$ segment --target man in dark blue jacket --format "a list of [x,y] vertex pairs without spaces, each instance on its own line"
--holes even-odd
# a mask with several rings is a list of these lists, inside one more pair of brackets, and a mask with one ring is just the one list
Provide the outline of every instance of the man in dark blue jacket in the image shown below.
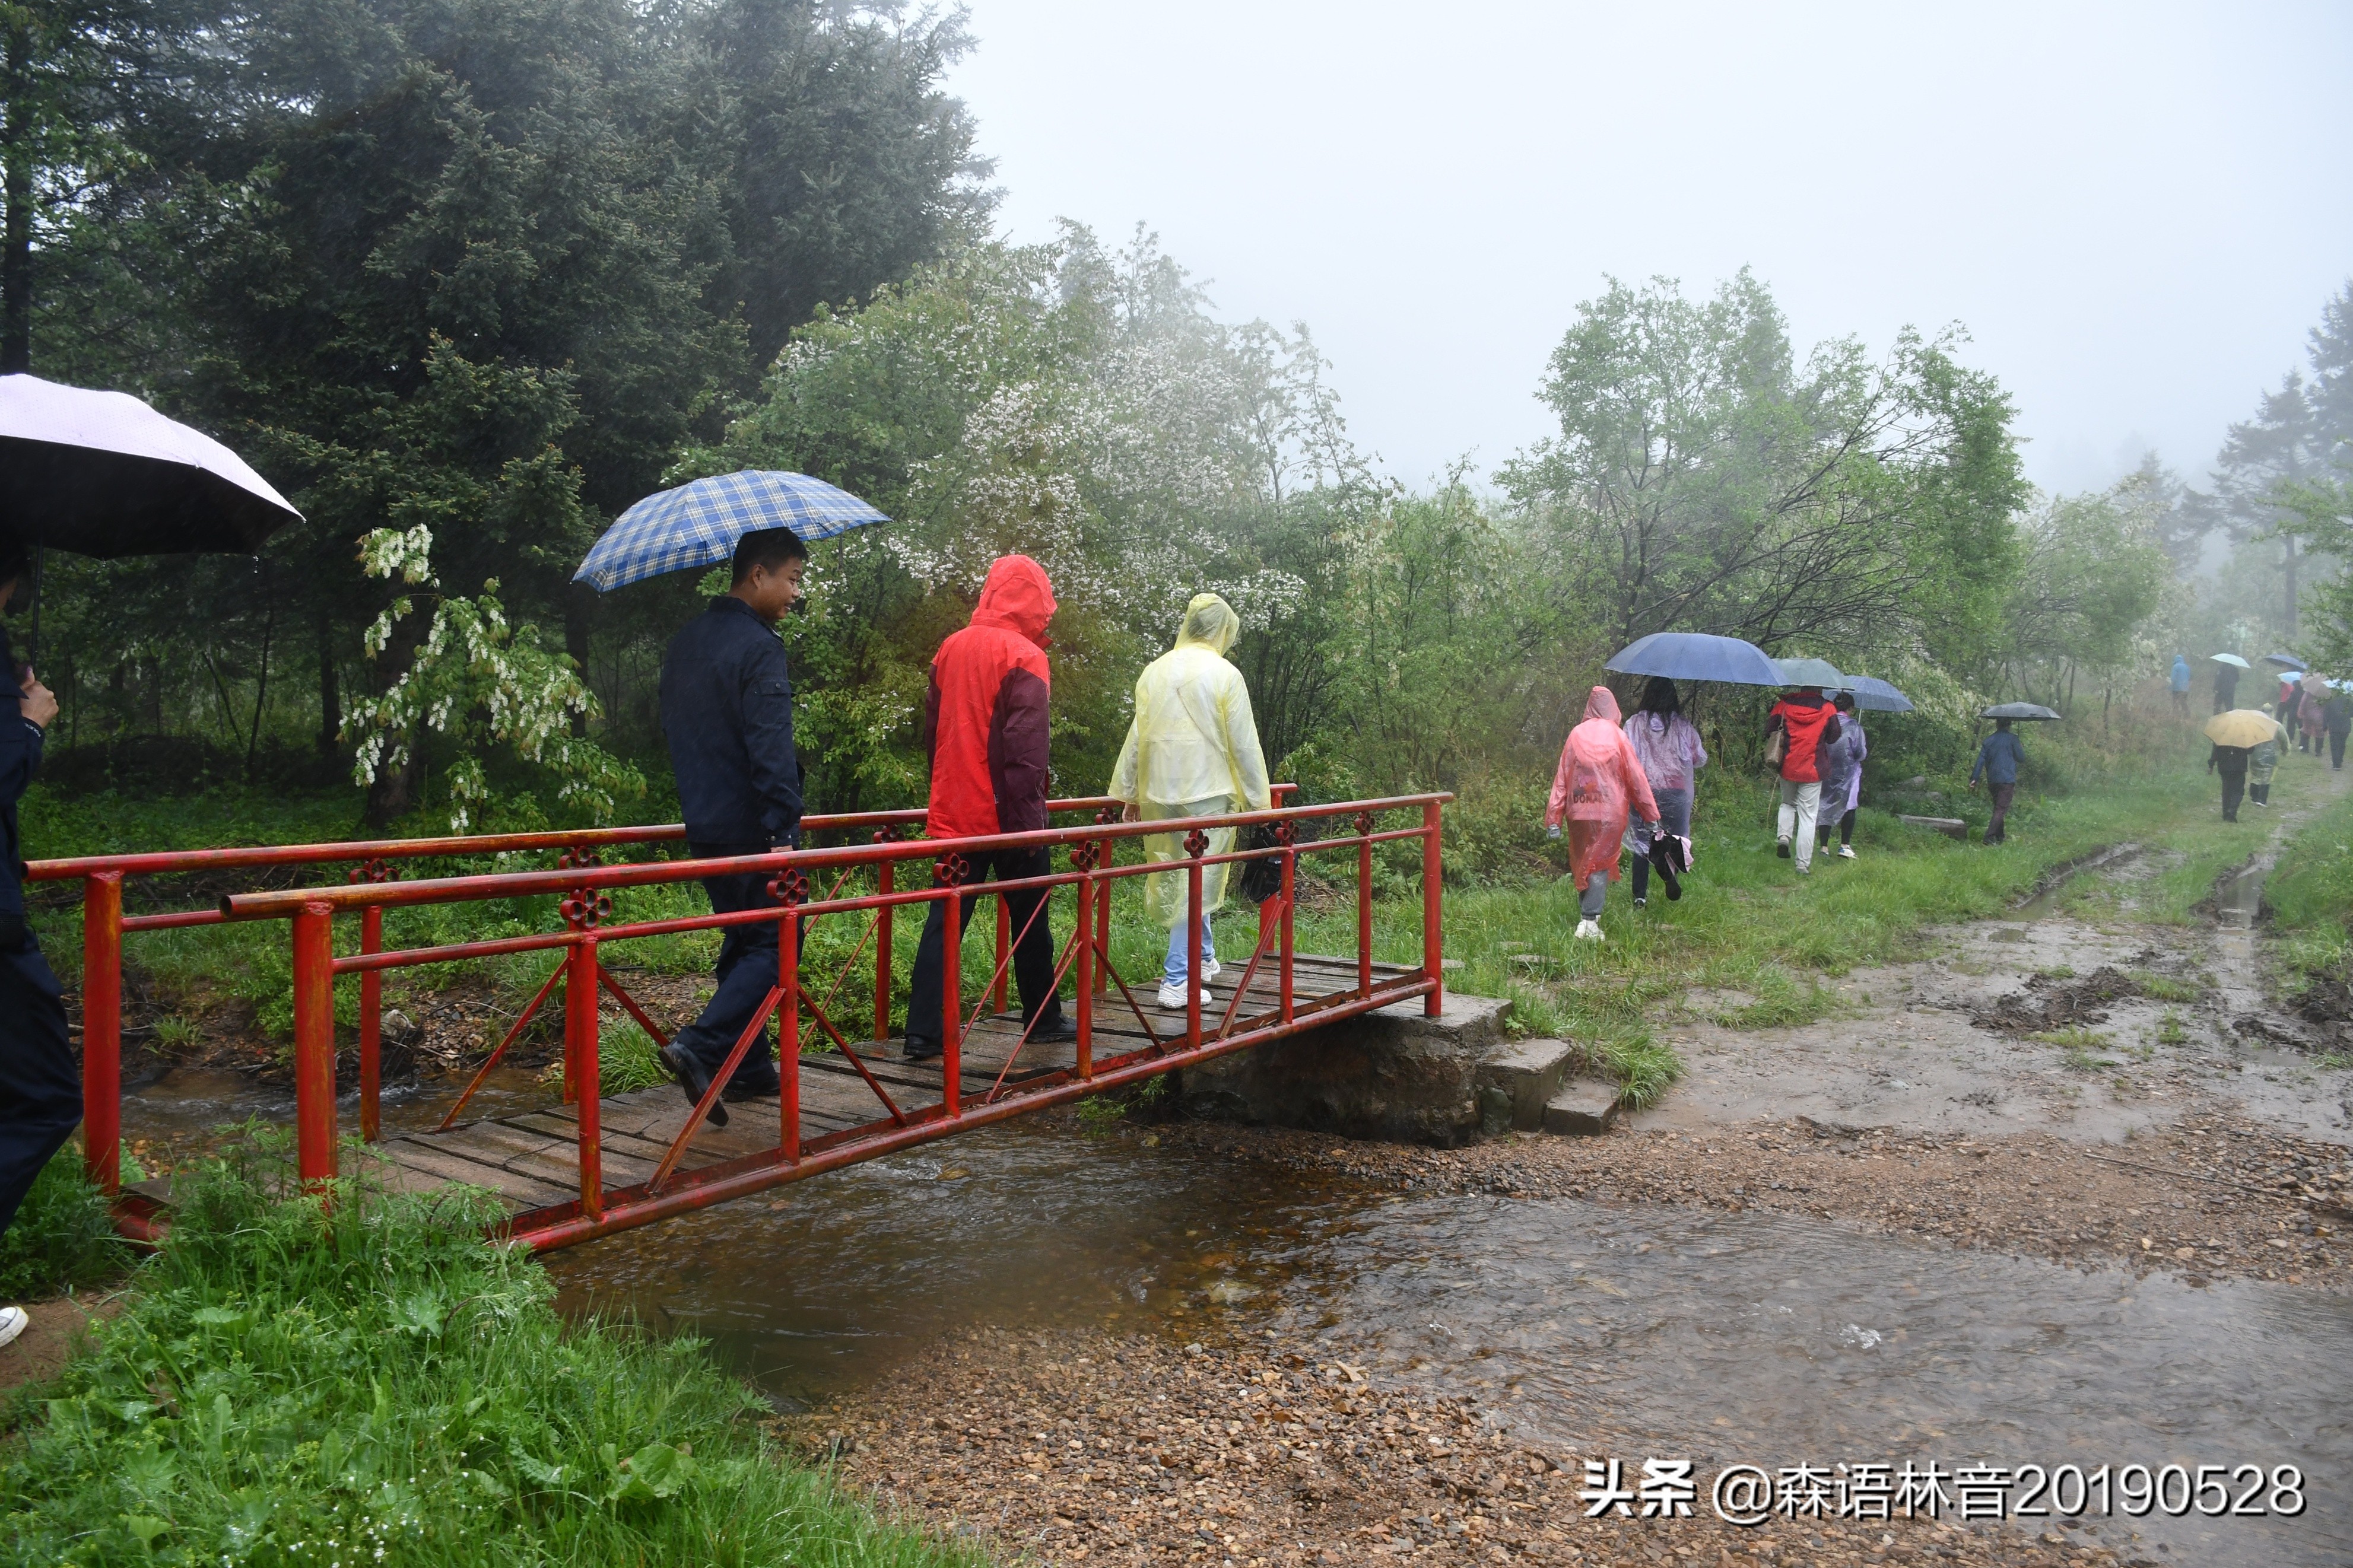
[[[807,550],[791,530],[776,529],[744,534],[733,553],[732,589],[673,637],[666,652],[659,685],[659,706],[691,853],[702,858],[765,853],[780,845],[797,847],[802,805],[786,654],[773,627],[800,596]],[[778,926],[772,921],[727,927],[716,966],[717,992],[694,1023],[681,1030],[660,1057],[691,1102],[699,1100],[778,978]],[[773,906],[765,875],[743,874],[704,879],[712,910],[721,913]],[[744,1100],[778,1092],[778,1072],[765,1040],[739,1064],[722,1100]],[[723,1103],[717,1103],[710,1119],[722,1126],[728,1121]]]
[[1991,798],[1991,813],[1983,841],[1989,845],[2005,842],[2005,820],[2013,801],[2020,768],[2024,759],[2022,745],[2009,719],[1998,719],[1996,731],[1983,740],[1968,784],[1974,789],[1982,775]]
[[[17,807],[41,761],[46,727],[58,712],[56,700],[27,667],[17,665],[4,629],[0,629],[0,1232],[5,1232],[37,1174],[66,1141],[81,1118],[81,1085],[69,1035],[60,986],[26,923]],[[0,537],[0,612],[5,612],[27,572],[24,548]],[[0,1306],[0,1346],[16,1339],[26,1324],[22,1308]]]

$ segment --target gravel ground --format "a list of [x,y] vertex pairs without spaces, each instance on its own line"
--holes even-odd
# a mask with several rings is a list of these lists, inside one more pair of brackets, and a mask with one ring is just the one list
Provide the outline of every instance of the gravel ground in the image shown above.
[[1616,1130],[1597,1138],[1521,1135],[1452,1152],[1363,1142],[1309,1133],[1183,1122],[1161,1130],[1162,1138],[1215,1153],[1375,1178],[1414,1190],[1472,1191],[1793,1213],[2078,1266],[2176,1271],[2189,1279],[2254,1278],[2338,1291],[2353,1289],[2353,1150],[2283,1136],[2229,1116],[2189,1115],[2168,1130],[2093,1148],[2045,1133],[1988,1139],[1848,1128],[1801,1119],[1691,1131]]
[[1345,1364],[1316,1364],[1267,1340],[1181,1344],[1143,1337],[975,1330],[953,1338],[918,1360],[924,1373],[777,1423],[780,1435],[806,1456],[832,1462],[886,1512],[989,1542],[1011,1559],[1053,1564],[1189,1563],[1240,1568],[1395,1561],[1441,1563],[2117,1564],[2149,1563],[2120,1526],[2067,1531],[2035,1536],[1923,1519],[1865,1523],[1776,1520],[1745,1530],[1718,1520],[1707,1504],[1712,1478],[1702,1474],[1693,1518],[1586,1520],[1579,1498],[1587,1457],[1523,1445],[1467,1401],[1389,1390]]

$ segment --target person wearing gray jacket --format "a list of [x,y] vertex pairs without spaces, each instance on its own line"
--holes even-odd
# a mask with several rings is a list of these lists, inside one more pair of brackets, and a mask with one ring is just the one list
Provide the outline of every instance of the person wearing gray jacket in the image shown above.
[[1819,743],[1815,761],[1821,783],[1814,828],[1817,848],[1825,845],[1834,828],[1842,829],[1838,853],[1842,858],[1855,858],[1851,844],[1852,816],[1850,805],[1864,745],[1862,730],[1854,721],[1854,700],[1852,692],[1839,691],[1833,699],[1841,721],[1838,736]]

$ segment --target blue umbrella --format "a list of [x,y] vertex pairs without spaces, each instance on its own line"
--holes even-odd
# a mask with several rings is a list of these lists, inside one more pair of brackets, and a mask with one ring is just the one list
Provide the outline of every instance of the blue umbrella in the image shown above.
[[1604,664],[1607,669],[1621,673],[1770,687],[1785,684],[1772,659],[1754,645],[1736,638],[1706,634],[1662,632],[1649,635],[1616,653]]
[[2263,656],[2263,661],[2279,665],[2298,672],[2307,672],[2310,667],[2304,661],[2285,653],[2274,653]]
[[749,532],[788,527],[804,541],[821,540],[862,525],[891,520],[868,503],[821,480],[798,473],[746,470],[703,479],[645,498],[627,510],[597,541],[575,575],[603,592],[668,573],[707,567],[730,561],[740,537]]
[[1904,712],[1914,711],[1915,706],[1903,692],[1886,681],[1865,676],[1847,676],[1843,689],[1853,692],[1856,709],[1866,711]]

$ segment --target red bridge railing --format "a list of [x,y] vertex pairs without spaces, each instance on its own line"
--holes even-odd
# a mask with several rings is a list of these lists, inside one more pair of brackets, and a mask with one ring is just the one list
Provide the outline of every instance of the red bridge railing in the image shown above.
[[[196,909],[125,915],[123,895],[126,880],[188,873],[348,865],[352,882],[396,879],[402,863],[419,859],[553,851],[565,865],[590,863],[605,851],[684,843],[682,824],[620,827],[148,852],[41,860],[29,863],[29,882],[80,881],[84,913],[82,995],[85,1159],[90,1178],[109,1194],[120,1189],[123,940],[126,934],[220,923],[227,918],[217,900]],[[375,1137],[381,1034],[380,982],[363,981],[359,1047],[364,1135]],[[868,831],[920,832],[925,815],[921,809],[807,817],[803,837]],[[1094,813],[1119,804],[1100,796],[1050,802],[1050,814]],[[381,946],[381,909],[362,915],[364,951]]]
[[[920,811],[806,820],[805,837],[865,830],[872,842],[713,860],[600,863],[605,848],[679,841],[677,826],[195,852],[40,863],[36,879],[84,879],[86,1136],[93,1177],[116,1187],[120,1128],[121,942],[124,932],[227,921],[287,920],[292,954],[298,1165],[305,1180],[329,1180],[337,1171],[334,983],[358,976],[361,1137],[376,1140],[381,976],[388,971],[530,952],[555,952],[560,961],[448,1114],[445,1128],[562,981],[564,1099],[576,1107],[577,1199],[515,1215],[510,1234],[537,1249],[573,1244],[1265,1043],[1332,1020],[1419,997],[1431,1016],[1442,1008],[1440,807],[1451,796],[1431,794],[1150,823],[1118,823],[1113,801],[1059,801],[1056,813],[1092,812],[1092,822],[1020,834],[944,840],[913,839]],[[649,1181],[614,1188],[604,1183],[598,1109],[600,994],[609,993],[658,1045],[666,1035],[604,966],[602,951],[613,942],[772,921],[779,929],[776,982]],[[1028,1032],[988,1091],[969,1100],[960,1077],[964,1037],[980,1015],[965,1016],[956,894],[1073,888],[1077,913],[1056,962],[1056,989],[1075,973],[1077,1040],[1071,1066],[1006,1084]],[[1182,1031],[1164,1037],[1112,963],[1112,890],[1122,879],[1170,870],[1187,879],[1189,929],[1198,928],[1207,867],[1280,856],[1280,891],[1261,905],[1257,944],[1219,1018],[1207,1017],[1198,967],[1188,986]],[[876,946],[871,1038],[891,1037],[892,918],[900,908],[944,902],[943,1089],[935,1105],[898,1105],[827,1010],[871,942]],[[1302,856],[1353,858],[1356,946],[1354,985],[1304,1001],[1294,994],[1293,891]],[[680,1163],[735,1067],[775,1017],[780,1028],[778,1142],[761,1152],[683,1170]],[[216,909],[124,917],[121,894],[123,877],[203,868],[356,862],[347,884],[229,895]],[[557,899],[563,929],[486,941],[385,950],[382,941],[385,909],[552,896]],[[1419,840],[1424,897],[1421,964],[1377,974],[1373,958],[1373,858],[1377,844]],[[871,1123],[804,1138],[801,1113],[803,1013],[876,1095],[882,1114]],[[612,891],[744,873],[766,874],[774,908],[610,924]],[[554,848],[557,868],[398,880],[395,859]],[[863,917],[867,930],[828,984],[803,980],[803,931],[815,920]],[[996,850],[1066,851],[1070,869],[976,888],[966,884],[971,858]],[[1145,1045],[1098,1058],[1095,1006],[1115,992],[1141,1026]],[[1179,834],[1187,858],[1169,864],[1115,863],[1124,840]],[[1268,826],[1277,847],[1207,854],[1210,831]],[[1013,938],[998,899],[996,969],[982,994],[1002,1009]],[[358,952],[336,955],[332,923],[339,914],[359,919]],[[919,886],[898,887],[897,868],[913,859],[934,863]],[[1302,824],[1337,820],[1354,831],[1302,840]],[[1271,973],[1272,999],[1252,1003],[1253,983]],[[853,876],[872,872],[871,891],[844,891]],[[1408,813],[1412,826],[1381,828],[1379,817]]]

